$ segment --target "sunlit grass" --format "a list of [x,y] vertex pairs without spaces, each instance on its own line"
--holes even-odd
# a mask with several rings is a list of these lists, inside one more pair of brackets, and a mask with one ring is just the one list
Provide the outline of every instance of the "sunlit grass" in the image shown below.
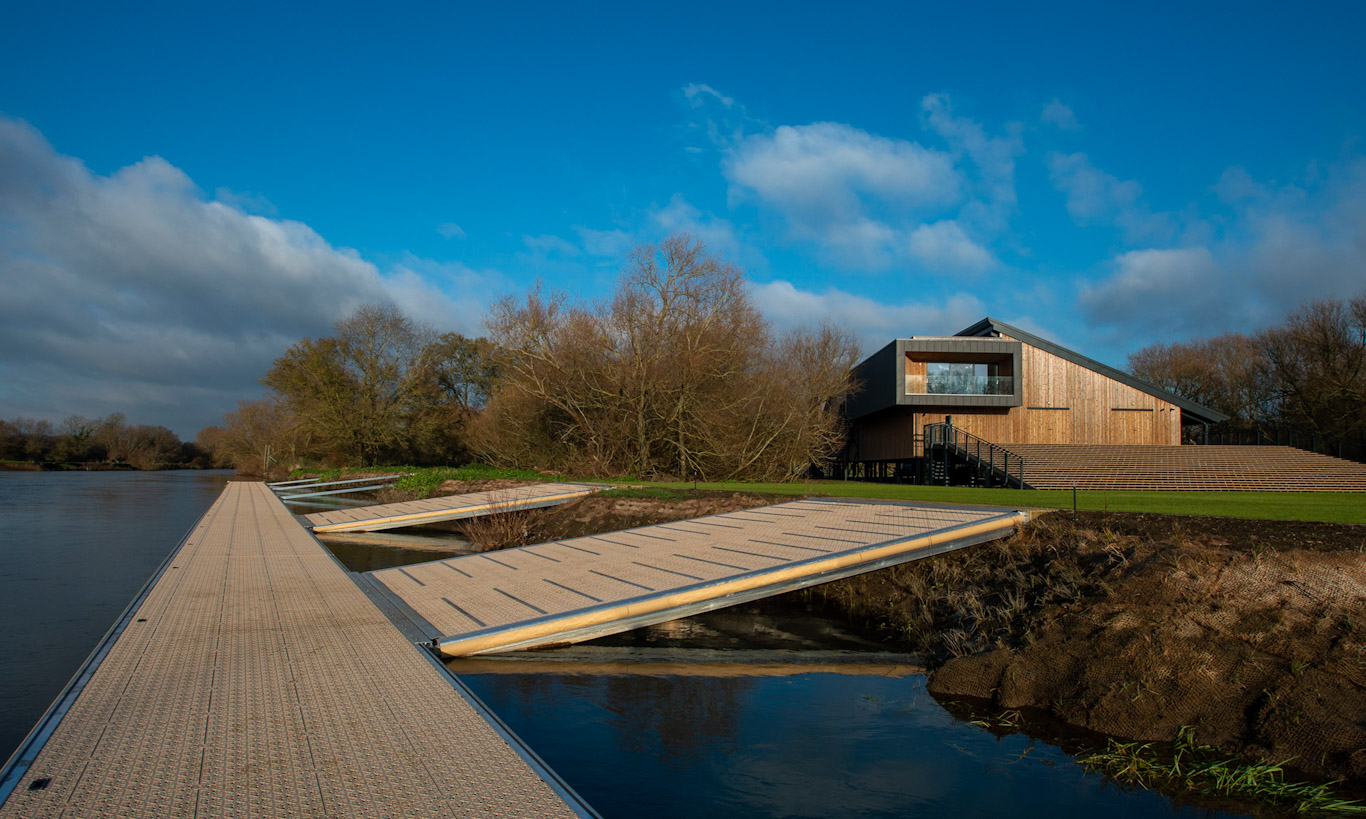
[[[1356,493],[1113,491],[1079,490],[1075,496],[1078,510],[1138,512],[1189,515],[1203,515],[1255,519],[1366,523],[1366,494]],[[771,483],[725,482],[696,484],[698,488],[778,494],[813,495],[960,504],[1065,509],[1072,509],[1073,493],[1068,490],[1032,490],[929,486],[842,481]],[[651,484],[671,488],[691,488],[691,481]]]
[[[1114,491],[1079,490],[1075,495],[1078,510],[1131,512],[1366,524],[1366,494],[1356,493]],[[634,484],[662,490],[701,489],[784,495],[813,495],[958,504],[1063,509],[1072,509],[1073,493],[1067,490],[1032,490],[929,486],[851,481],[775,482],[642,482],[627,478],[583,478],[587,480]],[[497,468],[478,463],[455,467],[388,466],[363,468],[296,470],[292,477],[308,473],[332,481],[356,473],[410,473],[396,485],[426,498],[446,480],[517,480],[540,481],[574,479],[531,470]]]
[[1249,763],[1229,758],[1216,748],[1195,743],[1192,728],[1182,727],[1169,749],[1149,743],[1125,743],[1110,739],[1106,750],[1079,757],[1079,763],[1092,770],[1099,771],[1122,783],[1145,788],[1162,787],[1273,804],[1299,813],[1318,814],[1364,814],[1366,807],[1356,801],[1337,798],[1331,790],[1334,783],[1316,784],[1287,780],[1283,768],[1290,760],[1280,763]]

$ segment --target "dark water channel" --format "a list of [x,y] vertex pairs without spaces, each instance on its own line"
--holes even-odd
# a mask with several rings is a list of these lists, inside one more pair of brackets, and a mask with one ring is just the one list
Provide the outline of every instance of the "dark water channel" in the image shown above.
[[[1017,733],[993,732],[954,717],[924,691],[924,676],[913,660],[813,612],[770,604],[714,613],[565,649],[451,662],[449,666],[518,735],[605,817],[876,817],[1235,816],[1179,804],[1156,792],[1127,790],[1081,768],[1060,747]],[[137,590],[219,492],[227,473],[0,473],[0,735],[0,748],[6,756],[16,746]],[[395,547],[352,541],[326,543],[344,565],[359,572],[441,558],[457,546],[412,540]]]

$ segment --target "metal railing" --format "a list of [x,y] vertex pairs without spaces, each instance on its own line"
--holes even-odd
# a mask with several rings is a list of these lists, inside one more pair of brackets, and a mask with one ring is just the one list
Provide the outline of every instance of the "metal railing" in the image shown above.
[[1029,488],[1024,479],[1025,463],[1022,457],[998,445],[955,427],[950,423],[935,423],[924,426],[925,453],[933,465],[937,455],[941,460],[943,482],[947,485],[949,481],[949,459],[953,454],[985,472],[988,487],[997,479],[1006,487]]
[[1357,439],[1343,438],[1315,432],[1283,427],[1267,428],[1258,428],[1197,432],[1197,443],[1203,445],[1264,445],[1287,446],[1343,459],[1366,463],[1366,436]]
[[1012,395],[1014,387],[1013,376],[909,375],[906,378],[906,394],[941,395],[981,395],[985,396],[1004,395]]

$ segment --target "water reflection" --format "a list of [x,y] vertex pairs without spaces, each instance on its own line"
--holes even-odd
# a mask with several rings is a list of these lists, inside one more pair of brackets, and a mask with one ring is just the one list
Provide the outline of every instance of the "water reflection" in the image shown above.
[[1156,792],[1122,790],[1098,775],[1087,774],[1059,749],[1018,734],[1001,737],[954,719],[924,692],[922,676],[882,677],[821,673],[776,677],[683,677],[620,675],[470,673],[455,662],[450,667],[518,734],[605,817],[788,816],[936,817],[995,816],[1007,817],[1106,816],[1126,817],[1227,816],[1188,806],[1178,806]]

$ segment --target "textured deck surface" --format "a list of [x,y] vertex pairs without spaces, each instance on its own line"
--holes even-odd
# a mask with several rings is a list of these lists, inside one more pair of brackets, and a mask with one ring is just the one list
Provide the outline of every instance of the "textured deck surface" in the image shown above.
[[598,484],[548,483],[466,494],[308,514],[304,518],[316,532],[374,531],[439,521],[454,520],[488,514],[554,505],[583,497],[604,488]]
[[709,607],[706,601],[728,597],[733,604],[777,591],[832,579],[831,573],[853,574],[876,567],[877,560],[901,561],[941,549],[1006,536],[1019,524],[1023,514],[999,509],[950,508],[875,502],[824,501],[812,499],[682,521],[377,571],[370,574],[415,613],[418,627],[439,641],[442,653],[458,655],[582,639],[664,620]]
[[571,816],[576,814],[452,682],[397,631],[345,573],[262,484],[232,483],[207,513],[146,597],[2,808],[0,817],[282,817]]

